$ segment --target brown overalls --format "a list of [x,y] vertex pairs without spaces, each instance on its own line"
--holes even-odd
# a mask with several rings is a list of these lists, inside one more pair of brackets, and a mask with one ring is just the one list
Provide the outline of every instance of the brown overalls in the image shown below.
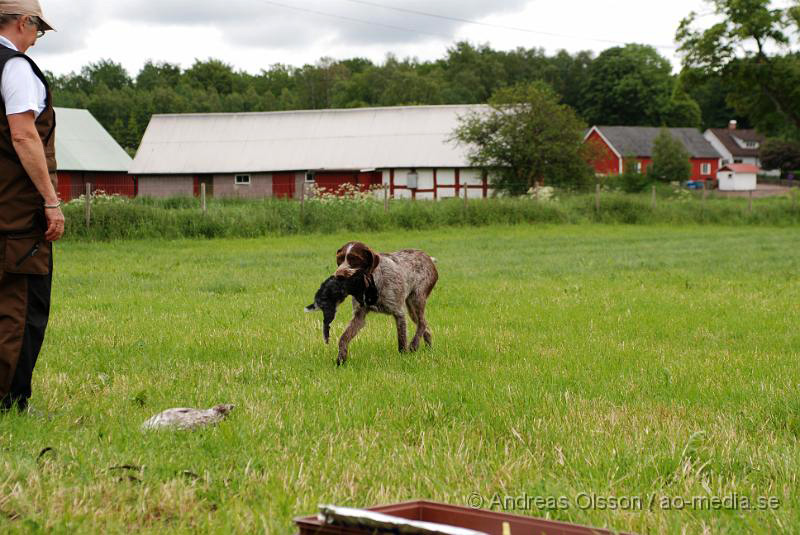
[[[25,171],[13,146],[4,102],[0,98],[0,411],[14,404],[24,409],[31,394],[31,377],[43,340],[49,316],[52,269],[52,244],[43,238],[46,227],[44,200]],[[35,73],[47,87],[46,107],[36,120],[36,127],[43,144],[52,182],[57,186],[55,151],[55,118],[50,91],[44,76],[32,60],[23,54],[0,45],[0,82],[5,65],[12,57],[23,57],[29,61]]]

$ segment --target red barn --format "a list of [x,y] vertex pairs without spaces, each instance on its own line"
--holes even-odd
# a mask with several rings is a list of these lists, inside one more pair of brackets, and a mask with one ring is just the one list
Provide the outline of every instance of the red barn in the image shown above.
[[[655,127],[606,126],[594,126],[585,134],[584,143],[598,143],[602,156],[595,163],[595,171],[600,174],[619,174],[623,172],[623,160],[635,160],[638,171],[644,173],[652,163],[652,152],[654,141],[662,129]],[[720,154],[704,137],[700,131],[693,128],[669,128],[670,134],[681,142],[689,153],[692,166],[690,179],[695,180],[711,180],[716,179],[720,158]]]
[[85,184],[90,183],[92,191],[101,190],[110,194],[114,193],[133,197],[136,193],[136,185],[132,176],[127,173],[133,160],[125,151],[86,109],[55,108],[57,124],[56,141],[56,155],[58,167],[58,192],[62,201],[68,201],[85,193]]

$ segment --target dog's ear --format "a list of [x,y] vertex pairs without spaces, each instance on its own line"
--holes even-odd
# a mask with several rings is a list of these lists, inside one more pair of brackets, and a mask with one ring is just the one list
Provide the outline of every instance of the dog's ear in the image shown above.
[[365,246],[365,251],[368,256],[367,261],[367,266],[370,266],[368,270],[368,274],[371,275],[375,270],[378,266],[380,262],[380,258],[379,254],[370,248]]

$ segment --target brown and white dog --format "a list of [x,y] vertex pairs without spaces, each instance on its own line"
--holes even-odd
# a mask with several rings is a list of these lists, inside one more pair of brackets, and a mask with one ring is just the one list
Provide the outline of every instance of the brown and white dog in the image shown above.
[[[362,242],[349,242],[337,251],[336,258],[338,267],[333,276],[339,278],[363,277],[368,285],[373,284],[377,290],[377,301],[362,304],[353,299],[354,316],[340,338],[337,365],[346,362],[349,343],[365,324],[366,315],[370,312],[375,312],[392,315],[396,322],[399,352],[417,351],[421,337],[430,346],[432,341],[431,333],[425,317],[426,302],[439,278],[434,259],[422,251],[413,249],[406,249],[391,253],[377,253]],[[406,308],[417,328],[409,348],[406,337]]]

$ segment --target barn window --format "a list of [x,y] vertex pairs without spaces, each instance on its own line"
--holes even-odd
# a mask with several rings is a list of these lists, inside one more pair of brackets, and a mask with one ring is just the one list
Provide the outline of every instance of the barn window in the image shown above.
[[709,163],[702,163],[701,166],[701,174],[707,175],[711,174],[711,164]]
[[242,174],[240,175],[235,175],[235,185],[250,185],[251,183],[251,175],[248,175]]
[[642,173],[642,162],[638,161],[636,163],[636,173]]

